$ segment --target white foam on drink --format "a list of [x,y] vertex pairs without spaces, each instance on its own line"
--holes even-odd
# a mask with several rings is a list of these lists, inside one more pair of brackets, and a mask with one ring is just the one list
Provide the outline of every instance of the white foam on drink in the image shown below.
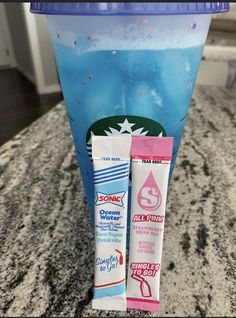
[[[155,16],[145,17],[145,24],[142,23],[144,17],[134,17],[130,24],[130,17],[95,17],[91,18],[85,17],[67,17],[67,23],[58,23],[58,17],[54,17],[50,24],[53,40],[58,43],[71,47],[76,50],[78,54],[92,51],[109,50],[154,50],[180,48],[186,48],[195,46],[204,45],[210,21],[210,16],[205,15],[191,16],[170,16],[166,17],[160,16]],[[57,37],[58,32],[62,32],[60,38]],[[87,24],[90,18],[91,25]],[[73,45],[76,40],[77,46]],[[194,22],[195,27],[191,28]]]

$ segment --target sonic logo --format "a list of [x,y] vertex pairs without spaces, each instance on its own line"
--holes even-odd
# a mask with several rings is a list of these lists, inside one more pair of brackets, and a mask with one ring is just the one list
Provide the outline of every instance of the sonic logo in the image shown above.
[[104,204],[111,204],[119,206],[124,207],[123,199],[126,193],[127,192],[122,192],[110,194],[98,192],[96,192],[96,199],[95,204],[96,206]]

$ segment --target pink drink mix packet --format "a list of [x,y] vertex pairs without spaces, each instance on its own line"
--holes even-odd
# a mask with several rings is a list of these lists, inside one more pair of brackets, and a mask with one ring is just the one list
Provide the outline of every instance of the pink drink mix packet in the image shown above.
[[160,286],[160,275],[162,251],[164,228],[166,202],[170,164],[172,156],[173,137],[138,137],[132,136],[132,143],[131,153],[132,161],[132,190],[130,236],[129,265],[128,270],[127,293],[127,308],[140,309],[155,312],[160,312],[159,292]]

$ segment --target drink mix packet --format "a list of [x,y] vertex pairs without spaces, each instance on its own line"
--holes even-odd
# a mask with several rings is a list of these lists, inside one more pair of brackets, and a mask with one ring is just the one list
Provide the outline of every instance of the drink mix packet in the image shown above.
[[92,136],[92,153],[94,172],[94,180],[95,202],[94,201],[95,217],[94,223],[95,231],[95,267],[94,290],[94,296],[92,302],[92,309],[115,310],[126,310],[126,266],[125,262],[126,248],[127,223],[128,190],[131,142],[131,135],[122,135],[118,136]]
[[149,311],[158,312],[160,308],[159,296],[160,282],[160,275],[165,216],[166,202],[170,165],[172,155],[173,137],[161,138],[163,137],[133,137],[132,141],[131,155],[132,159],[132,191],[130,237],[129,259],[127,289],[127,304],[128,308],[142,309]]

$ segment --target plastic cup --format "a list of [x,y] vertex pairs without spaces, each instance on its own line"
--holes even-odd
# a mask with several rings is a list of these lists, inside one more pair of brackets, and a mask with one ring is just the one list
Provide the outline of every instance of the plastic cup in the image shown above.
[[174,136],[174,150],[170,174],[172,175],[194,87],[211,18],[212,13],[228,11],[228,3],[68,3],[39,3],[31,4],[31,12],[47,14],[50,32],[61,84],[84,187],[92,220],[94,211],[94,196],[93,173],[91,158],[91,135],[113,135],[128,133],[135,135],[168,136]]

